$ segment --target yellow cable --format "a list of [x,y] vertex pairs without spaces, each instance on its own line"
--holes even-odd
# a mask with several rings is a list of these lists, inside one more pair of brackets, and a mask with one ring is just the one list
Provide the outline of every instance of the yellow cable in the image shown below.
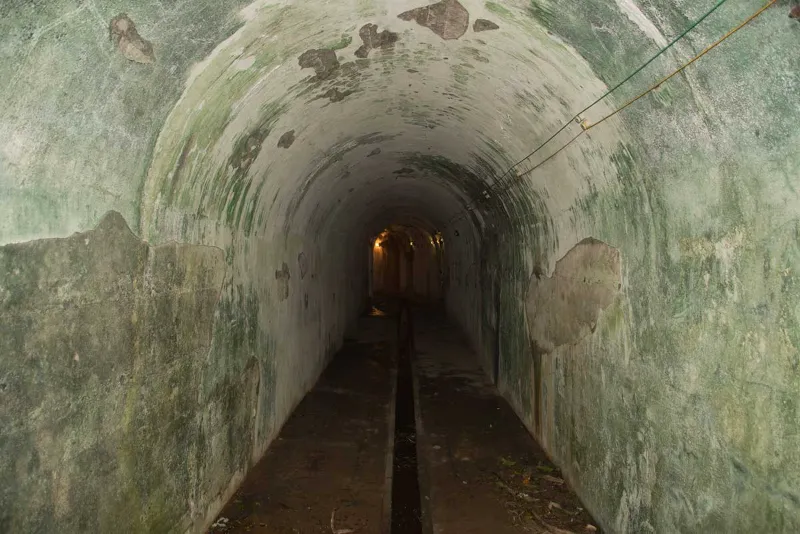
[[[624,104],[612,112],[593,123],[584,120],[581,124],[581,131],[552,154],[530,169],[518,175],[519,179],[531,173],[546,163],[574,142],[586,132],[614,116],[655,90],[678,74],[683,71],[762,14],[770,7],[778,2],[778,0],[770,0],[758,10],[738,25],[729,31],[720,38],[684,64],[637,96],[629,100]],[[466,212],[465,214],[453,218],[448,223],[449,225],[466,215]],[[472,211],[474,206],[468,206],[465,211]]]
[[756,12],[715,42],[710,45],[700,53],[680,67],[639,95],[631,99],[613,112],[594,123],[588,124],[584,129],[589,130],[594,127],[617,114],[656,89],[669,80],[690,66],[759,16],[770,7],[775,4],[778,0],[770,0]]
[[574,137],[550,156],[542,161],[531,169],[519,174],[518,177],[521,178],[529,174],[550,160],[554,156],[562,151],[579,138],[582,134],[609,119],[652,92],[697,61],[752,21],[777,2],[779,0],[770,0],[756,12],[734,28],[729,31],[719,39],[710,45],[690,60],[637,96],[629,100],[624,104],[609,114],[594,123],[587,123],[585,120],[581,125],[582,129],[580,133]]

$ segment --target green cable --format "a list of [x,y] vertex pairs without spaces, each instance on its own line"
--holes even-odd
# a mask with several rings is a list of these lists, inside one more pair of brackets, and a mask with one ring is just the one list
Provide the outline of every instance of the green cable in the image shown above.
[[[717,0],[717,2],[704,14],[690,25],[681,33],[649,59],[625,78],[593,102],[577,113],[568,121],[563,124],[558,130],[526,156],[511,166],[495,180],[495,182],[487,188],[493,190],[496,185],[500,184],[507,175],[519,165],[528,159],[540,150],[557,136],[584,113],[615,91],[643,70],[700,24],[720,7],[729,0]],[[448,225],[458,219],[459,213],[448,221]],[[465,211],[471,211],[477,202],[466,207]]]
[[584,113],[605,98],[610,95],[620,87],[648,66],[696,27],[720,7],[729,0],[718,0],[714,6],[698,19],[689,26],[656,54],[625,78],[604,94],[576,114],[573,118],[568,121],[557,131],[534,150],[512,166],[498,178],[497,183],[516,167],[536,153],[565,129],[571,123],[577,119]]

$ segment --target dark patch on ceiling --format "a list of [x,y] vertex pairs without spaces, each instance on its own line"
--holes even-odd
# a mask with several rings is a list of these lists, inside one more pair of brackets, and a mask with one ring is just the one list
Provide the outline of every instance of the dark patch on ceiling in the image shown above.
[[392,32],[385,30],[379,33],[377,30],[378,26],[375,24],[366,24],[359,30],[359,34],[364,44],[356,50],[355,55],[359,58],[367,58],[371,50],[378,48],[385,49],[392,48],[399,38],[397,33]]
[[489,20],[485,19],[478,19],[474,22],[473,29],[476,32],[495,30],[499,29],[499,26],[495,23]]
[[443,0],[434,4],[417,8],[401,13],[398,18],[408,21],[413,20],[420,25],[430,29],[442,38],[447,40],[460,38],[467,30],[469,23],[469,12],[456,0]]
[[295,139],[295,130],[291,130],[284,133],[280,138],[278,142],[277,146],[281,148],[287,149],[294,143]]
[[379,148],[374,148],[367,156],[367,157],[371,157],[377,155],[378,155],[381,153],[381,149]]
[[[314,68],[318,74],[303,81],[308,86],[299,92],[299,96],[303,96],[312,92],[316,93],[312,100],[326,98],[333,102],[339,102],[351,94],[359,90],[361,81],[370,77],[369,69],[370,59],[360,59],[340,64],[333,51],[327,50],[311,50],[304,53],[300,58],[301,65],[305,68]],[[322,88],[323,93],[316,92]]]
[[298,61],[301,68],[314,68],[316,75],[316,80],[321,81],[330,78],[340,67],[339,61],[336,55],[335,51],[327,49],[312,49],[305,52],[299,56]]
[[401,160],[403,164],[412,167],[421,173],[427,173],[446,184],[461,195],[465,196],[467,201],[476,204],[479,199],[483,199],[482,193],[486,188],[486,183],[489,176],[484,176],[481,169],[476,169],[453,161],[446,157],[442,156],[418,153],[405,153]]
[[109,29],[110,39],[126,59],[139,63],[154,63],[155,57],[152,44],[147,40],[141,37],[136,28],[134,23],[127,14],[122,13],[110,20]]
[[403,168],[393,171],[393,174],[400,175],[405,175],[412,174],[414,173],[414,169],[406,167],[403,167]]

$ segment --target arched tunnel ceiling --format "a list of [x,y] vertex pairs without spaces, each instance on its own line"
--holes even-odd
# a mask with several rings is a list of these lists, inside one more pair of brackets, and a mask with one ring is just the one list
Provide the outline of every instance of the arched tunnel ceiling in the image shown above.
[[[182,1],[22,0],[3,3],[0,13],[0,320],[4,376],[0,417],[12,412],[13,439],[4,441],[0,473],[20,483],[12,491],[20,524],[51,520],[21,531],[52,531],[72,521],[73,531],[108,531],[129,520],[134,531],[203,530],[338,348],[365,301],[368,238],[393,222],[444,231],[447,310],[465,332],[486,370],[496,368],[499,388],[608,532],[798,532],[800,344],[800,148],[798,24],[794,0],[780,0],[707,56],[551,158],[582,126],[575,121],[530,160],[508,190],[486,192],[501,172],[537,147],[573,115],[642,65],[713,6],[720,9],[584,116],[590,124],[641,93],[765,5],[765,0],[449,0],[428,6],[420,0],[186,0]],[[592,277],[585,267],[600,258],[612,264]],[[594,308],[574,325],[575,303]],[[106,469],[105,457],[118,459],[124,470]],[[599,279],[605,290],[585,298]],[[188,449],[199,463],[182,464]]]
[[[641,64],[712,4],[658,0],[647,4],[620,0],[558,4],[548,1],[461,2],[441,2],[428,9],[420,2],[383,0],[312,3],[266,1],[219,4],[202,0],[173,5],[131,3],[123,8],[151,48],[138,54],[108,41],[110,20],[119,18],[118,4],[51,2],[44,12],[22,2],[5,18],[2,77],[0,84],[3,190],[0,196],[0,242],[66,235],[92,227],[109,208],[120,211],[132,227],[150,238],[180,238],[186,228],[218,225],[258,231],[295,226],[293,218],[317,227],[335,219],[336,209],[348,212],[351,187],[396,177],[395,172],[412,167],[408,180],[427,180],[441,158],[474,174],[457,184],[440,176],[442,199],[432,218],[449,219],[482,192],[483,184],[546,138],[559,124]],[[726,159],[738,160],[754,141],[764,150],[736,165],[773,166],[791,129],[793,112],[781,109],[784,95],[792,91],[793,54],[783,54],[779,43],[791,38],[790,20],[779,4],[765,16],[778,30],[766,47],[753,45],[758,37],[739,37],[648,99],[647,103],[596,130],[499,200],[518,214],[547,209],[555,219],[574,207],[577,200],[602,189],[635,161],[651,161],[677,184],[662,193],[667,196],[686,190],[704,194],[704,186],[681,179],[687,167],[698,171]],[[639,91],[748,15],[757,6],[751,2],[729,2],[638,77],[586,114],[590,120]],[[714,136],[714,155],[704,163],[684,148]],[[771,118],[755,141],[727,132],[748,131],[758,117]],[[321,64],[334,58],[339,68],[328,72]],[[698,223],[703,211],[696,207],[691,219]],[[480,211],[474,221],[486,223]]]
[[[188,216],[226,223],[236,232],[316,234],[333,223],[369,227],[375,218],[417,213],[441,228],[478,199],[499,174],[528,151],[533,141],[545,137],[587,100],[601,95],[605,88],[582,58],[533,18],[507,16],[492,3],[444,1],[422,13],[417,2],[383,2],[361,10],[346,2],[326,4],[324,11],[312,4],[262,4],[245,10],[246,23],[195,69],[183,95],[169,116],[159,138],[144,190],[143,231],[153,239],[158,225],[170,228]],[[603,134],[586,139],[579,158],[571,161],[571,176],[593,175],[594,188],[603,182],[602,169],[608,163],[596,155],[613,151],[622,135],[612,123]],[[552,193],[542,182],[535,191],[502,200],[529,206],[529,195],[548,195],[548,207],[558,212],[586,183],[562,178]],[[478,213],[475,222],[509,216],[505,207],[494,213]],[[548,176],[565,175],[556,163]],[[593,112],[606,113],[611,109],[602,103]]]

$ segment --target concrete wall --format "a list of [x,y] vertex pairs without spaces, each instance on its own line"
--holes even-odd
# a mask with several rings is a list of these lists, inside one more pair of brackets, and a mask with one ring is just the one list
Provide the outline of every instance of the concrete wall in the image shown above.
[[[0,247],[0,269],[4,273],[0,307],[0,343],[2,359],[0,418],[0,476],[2,480],[0,528],[4,532],[111,532],[124,525],[131,531],[149,532],[191,528],[195,506],[207,508],[207,489],[227,486],[232,472],[240,476],[248,464],[248,449],[255,442],[253,405],[261,387],[258,361],[253,360],[227,377],[217,372],[226,354],[220,334],[212,341],[215,311],[227,269],[221,249],[171,243],[152,248],[134,236],[119,213],[111,211],[94,230],[61,239],[48,239]],[[234,382],[241,392],[232,395]]]
[[[558,463],[603,527],[609,532],[794,532],[800,525],[798,414],[798,207],[798,55],[793,53],[799,29],[782,2],[692,67],[523,177],[505,177],[501,188],[491,188],[497,177],[680,32],[709,6],[672,0],[591,0],[586,2],[445,0],[431,9],[410,0],[310,2],[78,2],[59,0],[42,5],[17,2],[4,14],[0,36],[0,308],[2,316],[0,407],[0,528],[14,530],[78,532],[123,522],[135,530],[200,531],[263,450],[339,344],[368,291],[367,239],[392,223],[444,232],[447,303],[501,390]],[[583,117],[594,122],[702,49],[761,5],[751,0],[728,2],[693,33]],[[619,289],[594,295],[575,328],[554,331],[546,326],[581,299],[584,272],[609,282],[619,272]],[[596,255],[570,252],[588,237],[615,251],[620,269],[596,269]],[[520,169],[529,171],[581,128],[574,123]],[[552,317],[538,304],[564,286],[572,291]],[[76,506],[91,498],[97,508],[82,515]],[[157,427],[170,428],[156,439],[140,439]]]
[[[501,386],[527,424],[560,465],[603,527],[614,532],[791,532],[800,528],[800,482],[797,325],[795,317],[797,256],[797,183],[800,155],[794,146],[799,109],[786,99],[800,78],[797,60],[779,53],[800,31],[784,6],[775,7],[693,68],[626,112],[623,119],[631,137],[604,154],[608,165],[584,174],[573,165],[586,148],[577,148],[530,177],[530,186],[545,192],[552,222],[537,229],[548,254],[525,274],[500,288],[506,296],[500,311],[520,316],[519,301],[543,278],[560,276],[556,262],[584,237],[595,237],[617,249],[621,261],[620,292],[601,313],[591,335],[578,335],[540,356],[534,349],[519,358],[516,347],[537,338],[533,325],[526,334],[513,329],[501,335]],[[680,7],[664,2],[605,2],[558,5],[534,1],[533,10],[504,13],[505,20],[525,25],[530,15],[575,47],[604,81],[619,81],[695,18],[705,6]],[[619,93],[618,103],[635,94],[759,8],[759,1],[725,6],[689,40]],[[564,203],[552,201],[568,175],[587,180],[590,188]],[[508,244],[490,263],[504,262],[512,269],[526,259]],[[593,185],[602,173],[611,173],[612,186],[595,189]],[[582,271],[589,276],[595,263]]]

